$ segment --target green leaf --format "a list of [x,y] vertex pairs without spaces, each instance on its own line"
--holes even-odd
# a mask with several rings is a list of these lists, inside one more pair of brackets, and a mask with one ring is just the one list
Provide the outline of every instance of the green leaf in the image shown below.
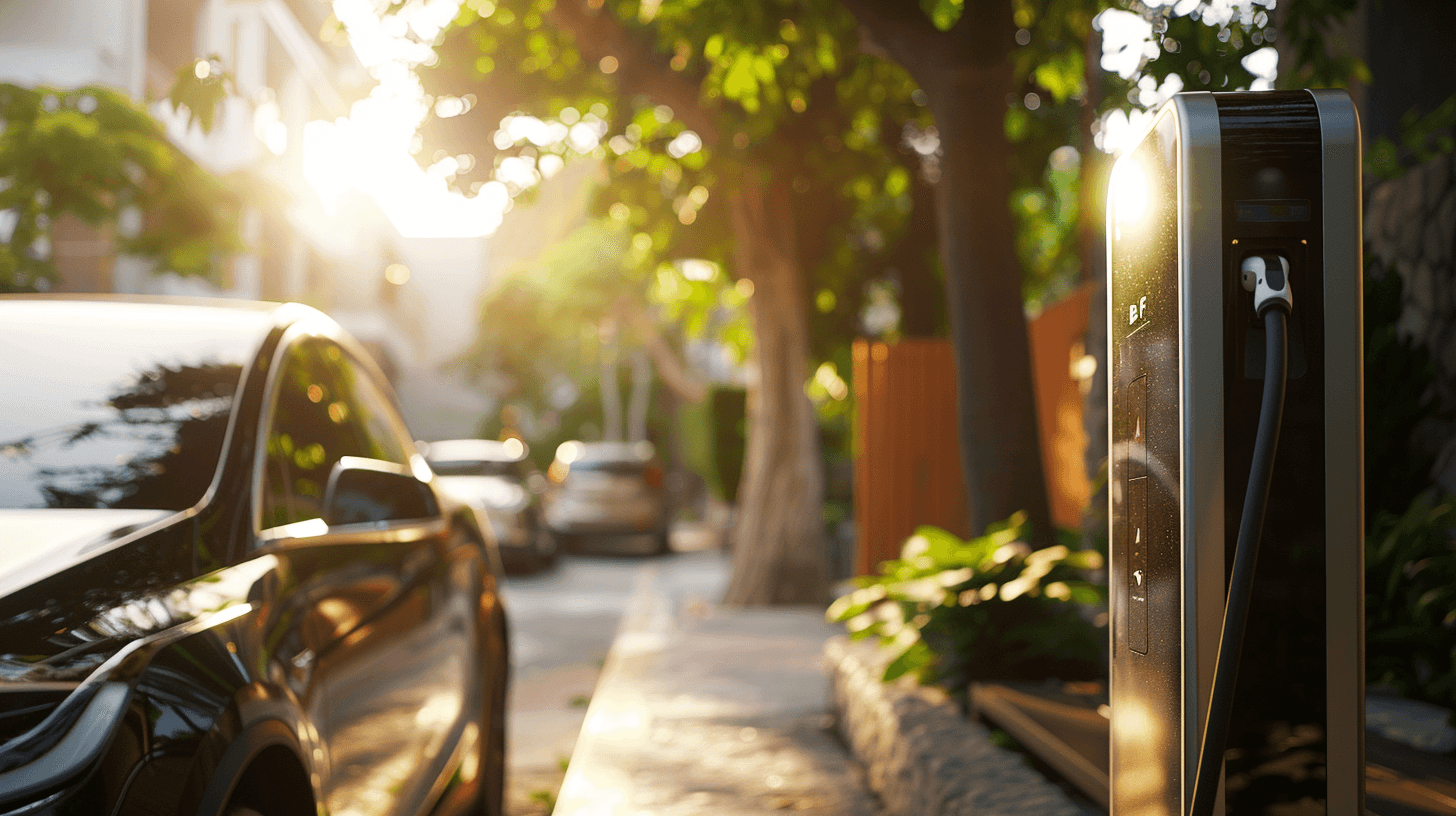
[[758,88],[758,80],[754,70],[755,60],[752,54],[742,51],[734,60],[724,78],[722,87],[724,95],[730,99],[741,100],[757,94]]
[[892,168],[885,178],[884,189],[885,194],[892,197],[902,195],[909,189],[909,171],[904,166]]
[[1057,103],[1062,103],[1074,96],[1079,96],[1085,93],[1083,60],[1081,52],[1076,50],[1067,50],[1038,65],[1033,74],[1036,83],[1048,91]]
[[724,37],[719,34],[715,34],[707,38],[703,50],[704,55],[708,60],[713,61],[723,54],[724,48]]
[[888,664],[881,678],[883,682],[891,682],[909,673],[922,671],[930,662],[933,656],[928,646],[922,641],[917,640],[902,652]]

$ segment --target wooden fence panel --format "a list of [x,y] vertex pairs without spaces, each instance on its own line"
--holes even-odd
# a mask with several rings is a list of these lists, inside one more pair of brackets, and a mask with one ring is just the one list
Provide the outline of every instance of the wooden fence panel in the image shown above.
[[[937,525],[963,537],[970,534],[960,461],[954,369],[951,347],[946,340],[908,339],[892,344],[859,340],[853,345],[853,361],[856,553],[856,574],[870,574],[885,559],[897,557],[903,540],[920,524]],[[1082,344],[1087,325],[1088,293],[1085,287],[1043,311],[1029,326],[1043,458],[1053,519],[1059,526],[1076,527],[1091,490],[1082,465],[1086,439],[1082,426],[1082,394],[1075,370],[1084,352]]]
[[966,536],[968,524],[956,429],[955,388],[950,346],[946,341],[916,339],[890,344],[858,340],[853,347],[855,397],[856,490],[855,507],[857,534],[856,573],[871,573],[880,561],[897,555],[903,539],[919,524],[933,524]]

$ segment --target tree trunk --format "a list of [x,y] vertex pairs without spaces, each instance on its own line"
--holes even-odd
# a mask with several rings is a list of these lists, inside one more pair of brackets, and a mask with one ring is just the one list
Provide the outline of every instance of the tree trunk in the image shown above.
[[1023,310],[1020,267],[1014,248],[1015,230],[1009,206],[1011,149],[1004,134],[1003,113],[1011,83],[1009,59],[1000,59],[982,67],[931,68],[917,73],[938,126],[943,154],[937,193],[938,227],[956,371],[962,463],[973,531],[1020,511],[1027,511],[1037,545],[1054,543],[1044,479],[1027,329]]
[[842,0],[859,21],[869,41],[909,71],[927,95],[941,144],[941,173],[936,190],[938,239],[944,268],[950,333],[955,361],[962,460],[971,526],[974,530],[1026,510],[1037,546],[1054,543],[1043,470],[1028,338],[1021,296],[1022,275],[1014,245],[1015,230],[1010,208],[1012,151],[1004,132],[1006,100],[1013,88],[1011,54],[1016,29],[1011,0],[967,0],[962,17],[947,31],[940,31],[916,8],[884,0]]
[[801,272],[795,259],[794,226],[789,190],[781,181],[761,181],[746,175],[729,196],[737,272],[755,285],[749,304],[760,376],[756,385],[750,384],[748,438],[731,579],[724,603],[741,605],[820,604],[828,599],[827,557],[822,527],[823,468],[815,412],[805,392],[809,353],[806,298]]
[[652,380],[652,371],[646,352],[638,348],[631,354],[630,359],[632,382],[632,389],[629,400],[628,413],[627,438],[628,442],[638,442],[647,440],[647,422]]
[[945,312],[942,300],[936,293],[944,286],[936,277],[931,254],[938,241],[935,207],[936,186],[925,180],[920,168],[914,168],[910,191],[911,208],[910,221],[901,242],[902,251],[892,259],[900,273],[901,295],[901,332],[904,337],[936,337]]
[[1092,133],[1092,125],[1102,101],[1100,92],[1102,40],[1100,32],[1092,30],[1084,54],[1084,78],[1088,93],[1081,110],[1082,155],[1079,184],[1081,278],[1090,285],[1088,330],[1086,334],[1086,352],[1097,362],[1090,389],[1084,401],[1083,425],[1089,439],[1083,462],[1093,485],[1104,484],[1091,496],[1085,517],[1086,533],[1096,536],[1105,535],[1107,520],[1105,473],[1108,451],[1108,375],[1107,338],[1108,324],[1107,301],[1105,178],[1110,159],[1096,148]]
[[615,326],[605,321],[600,327],[599,364],[599,392],[604,421],[602,435],[602,441],[620,441],[622,437],[622,410],[620,389],[617,373],[617,353],[618,345]]

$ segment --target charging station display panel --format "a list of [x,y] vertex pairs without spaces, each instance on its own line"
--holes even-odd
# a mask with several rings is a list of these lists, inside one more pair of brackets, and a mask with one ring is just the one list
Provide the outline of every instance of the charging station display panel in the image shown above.
[[1179,312],[1179,134],[1173,113],[1166,109],[1140,143],[1119,159],[1113,171],[1109,198],[1111,422],[1109,490],[1111,502],[1109,597],[1112,610],[1111,672],[1112,747],[1110,777],[1119,814],[1180,814],[1182,801],[1184,736],[1183,688],[1183,599],[1181,590]]

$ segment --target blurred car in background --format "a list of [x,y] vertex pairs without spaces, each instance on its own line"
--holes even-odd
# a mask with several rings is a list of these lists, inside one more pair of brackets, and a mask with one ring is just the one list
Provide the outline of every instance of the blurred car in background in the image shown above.
[[0,665],[0,814],[298,814],[331,813],[453,814],[502,812],[509,655],[497,560],[471,512],[441,491],[402,420],[393,394],[374,362],[331,318],[300,304],[0,296]]
[[425,444],[425,455],[442,488],[474,510],[482,528],[492,530],[503,560],[510,566],[520,565],[533,569],[545,569],[554,564],[558,550],[556,540],[544,523],[541,496],[546,490],[546,479],[529,463],[527,446],[517,438],[503,441],[476,439],[441,440]]
[[588,542],[611,545],[613,549],[647,550],[658,554],[670,552],[669,533],[670,509],[662,465],[650,443],[593,442],[568,441],[560,445],[547,474],[548,478],[556,487],[546,507],[546,523],[563,547],[576,548]]

